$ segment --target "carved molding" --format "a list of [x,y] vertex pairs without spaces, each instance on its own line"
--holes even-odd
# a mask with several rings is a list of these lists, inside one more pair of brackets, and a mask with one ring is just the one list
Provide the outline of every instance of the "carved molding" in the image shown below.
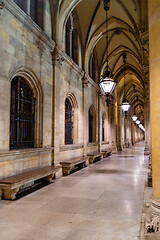
[[54,64],[59,63],[61,66],[62,64],[65,60],[61,53],[57,51],[56,46],[51,52],[53,64],[54,63],[56,63]]
[[84,87],[88,87],[89,81],[87,77],[86,78],[86,73],[84,73],[84,75],[82,79],[82,86]]
[[[72,69],[76,72],[82,77],[84,76],[84,71],[74,62],[72,58],[69,57],[59,45],[56,45],[55,48],[56,54],[59,56],[61,56],[60,61],[62,61],[62,60]],[[58,60],[58,57],[57,58]]]
[[152,195],[150,200],[151,204],[147,212],[146,217],[145,225],[147,232],[159,232],[160,230],[160,199],[157,199]]

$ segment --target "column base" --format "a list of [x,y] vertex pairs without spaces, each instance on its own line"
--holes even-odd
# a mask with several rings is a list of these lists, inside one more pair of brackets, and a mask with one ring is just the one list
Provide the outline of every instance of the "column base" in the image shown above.
[[148,149],[144,149],[144,155],[150,155],[150,151]]
[[113,154],[117,153],[117,148],[114,142],[113,141],[111,145],[112,153]]
[[122,146],[118,146],[117,149],[117,151],[122,151]]
[[150,150],[147,143],[145,144],[144,155],[149,155],[150,154]]
[[149,155],[148,166],[148,176],[147,174],[148,180],[147,178],[148,182],[148,187],[152,187],[152,166],[151,159],[151,155]]
[[145,227],[146,225],[146,230],[149,232],[159,232],[160,230],[160,198],[156,198],[152,195],[150,199],[150,202],[151,204],[147,213],[146,218],[146,222]]

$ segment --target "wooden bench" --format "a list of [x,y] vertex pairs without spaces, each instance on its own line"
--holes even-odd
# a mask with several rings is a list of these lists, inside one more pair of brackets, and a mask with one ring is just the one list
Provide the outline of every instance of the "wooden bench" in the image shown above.
[[20,174],[16,174],[10,177],[5,177],[7,178],[0,179],[0,195],[1,195],[3,199],[14,200],[16,197],[16,195],[19,191],[22,186],[26,186],[25,185],[40,179],[44,178],[44,182],[45,181],[49,183],[53,181],[51,180],[54,178],[56,178],[56,174],[61,167],[62,166],[48,166],[44,167],[41,167],[34,169],[28,171]]
[[102,150],[102,152],[104,155],[104,157],[107,157],[111,155],[112,153],[110,148]]
[[62,166],[62,171],[64,176],[68,175],[69,173],[70,175],[71,170],[72,170],[76,167],[85,167],[89,164],[88,159],[90,158],[86,156],[82,156],[82,157],[73,158],[68,160],[61,161],[60,163]]
[[91,163],[91,164],[96,161],[101,160],[102,157],[103,159],[103,154],[100,152],[91,152],[93,153],[88,153],[87,155],[89,158],[89,163]]

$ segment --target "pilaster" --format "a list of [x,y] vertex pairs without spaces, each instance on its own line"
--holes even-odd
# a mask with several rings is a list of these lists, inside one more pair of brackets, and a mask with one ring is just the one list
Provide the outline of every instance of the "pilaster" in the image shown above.
[[109,105],[110,111],[110,117],[111,135],[110,134],[111,138],[111,145],[112,153],[116,153],[117,152],[116,141],[116,118],[115,114],[116,116],[115,105],[115,100],[113,96],[110,100],[110,107]]
[[150,106],[149,91],[149,84],[148,82],[145,86],[146,97],[145,98],[145,144],[144,155],[149,155],[150,153]]
[[151,205],[149,209],[149,213],[146,220],[146,227],[148,231],[152,231],[156,232],[160,230],[159,226],[160,224],[160,150],[159,146],[160,138],[160,116],[159,112],[160,106],[160,83],[159,79],[160,73],[160,64],[159,51],[156,50],[160,48],[160,16],[159,14],[160,4],[159,0],[155,0],[153,1],[148,1],[149,17],[149,49],[150,55],[149,53],[150,85],[150,116],[151,138],[151,147],[152,167],[152,171],[153,177],[152,181],[153,189],[153,193],[150,200]]
[[122,139],[121,132],[121,121],[122,113],[121,106],[117,106],[117,149],[118,151],[122,151],[122,146],[121,137]]

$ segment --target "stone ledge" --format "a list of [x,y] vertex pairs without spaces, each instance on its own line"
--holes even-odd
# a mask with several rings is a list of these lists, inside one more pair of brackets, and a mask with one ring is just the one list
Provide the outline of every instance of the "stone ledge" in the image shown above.
[[88,142],[87,145],[87,147],[97,146],[98,144],[98,142],[90,142],[92,143]]
[[0,162],[5,162],[9,160],[15,160],[17,159],[30,157],[37,156],[50,153],[50,154],[52,153],[54,148],[52,147],[46,147],[42,148],[38,148],[24,149],[17,150],[5,151],[0,151]]
[[69,64],[67,65],[82,77],[84,76],[84,72],[80,66],[79,68],[79,65],[75,63],[71,57],[69,57],[59,45],[56,45],[55,50],[56,50],[56,54],[58,54],[62,57],[63,57],[64,60],[66,64]]
[[109,141],[103,141],[102,144],[103,145],[109,144]]
[[62,145],[59,147],[59,151],[61,152],[66,151],[80,149],[84,147],[84,145],[82,144],[72,144],[68,145]]

